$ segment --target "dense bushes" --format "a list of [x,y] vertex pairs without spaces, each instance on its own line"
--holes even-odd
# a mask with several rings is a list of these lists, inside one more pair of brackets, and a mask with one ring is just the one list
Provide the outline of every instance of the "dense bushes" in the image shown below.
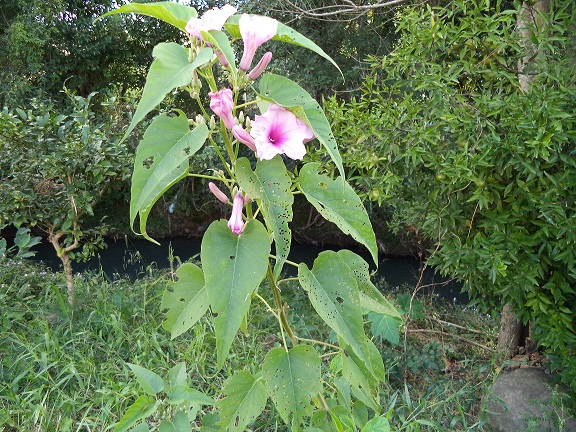
[[[27,110],[5,108],[0,115],[0,227],[12,224],[19,226],[36,227],[45,232],[63,263],[71,291],[72,285],[70,259],[89,255],[92,249],[98,245],[105,227],[105,217],[98,221],[93,232],[86,232],[85,218],[94,214],[93,208],[99,204],[103,197],[126,189],[133,161],[132,150],[127,143],[119,143],[123,120],[113,109],[105,108],[98,119],[90,106],[91,94],[87,99],[69,94],[70,105],[67,111],[60,112],[48,101],[35,99]],[[76,251],[81,241],[92,236],[92,241],[85,244],[82,254]],[[73,289],[69,294],[73,297]]]
[[567,2],[556,2],[545,22],[546,33],[531,32],[538,54],[533,56],[530,71],[534,83],[529,92],[523,92],[518,82],[518,62],[526,53],[526,46],[516,32],[516,12],[491,7],[482,2],[461,0],[446,9],[404,10],[397,24],[403,36],[394,52],[383,59],[373,59],[373,74],[365,80],[363,96],[347,104],[340,104],[334,99],[328,102],[338,141],[346,145],[342,155],[350,175],[366,200],[393,207],[394,213],[390,226],[398,232],[413,231],[435,245],[430,261],[442,272],[462,279],[468,291],[497,306],[509,302],[521,320],[534,322],[534,336],[541,345],[548,347],[553,366],[561,369],[564,382],[576,391],[576,281],[574,245],[575,241],[576,195],[576,82],[574,74],[574,33],[570,30],[576,17]]

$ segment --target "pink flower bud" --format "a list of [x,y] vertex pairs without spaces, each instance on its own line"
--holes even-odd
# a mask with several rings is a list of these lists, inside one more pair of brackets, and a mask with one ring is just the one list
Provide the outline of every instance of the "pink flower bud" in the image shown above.
[[210,107],[215,114],[222,119],[227,129],[231,129],[236,124],[236,120],[232,113],[234,107],[234,103],[232,90],[226,88],[217,92],[213,92],[207,93],[211,99],[210,103]]
[[235,138],[240,142],[244,144],[249,147],[252,151],[256,151],[255,141],[249,133],[239,125],[234,125],[232,129],[232,132]]
[[244,198],[242,192],[238,192],[235,196],[233,202],[232,214],[228,222],[228,226],[234,234],[239,235],[242,231],[244,226],[244,222],[242,216],[242,212],[244,204]]
[[208,186],[210,190],[214,195],[217,199],[226,204],[229,200],[228,196],[219,189],[213,182],[209,182]]
[[272,53],[270,52],[266,52],[262,57],[261,59],[255,68],[250,72],[248,76],[251,80],[255,80],[259,77],[269,64],[272,59]]

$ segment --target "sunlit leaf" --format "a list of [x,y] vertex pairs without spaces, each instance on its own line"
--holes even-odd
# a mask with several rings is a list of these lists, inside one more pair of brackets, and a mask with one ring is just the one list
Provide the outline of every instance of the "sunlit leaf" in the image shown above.
[[318,174],[319,163],[307,163],[300,171],[300,187],[308,200],[320,213],[323,217],[337,225],[345,234],[349,234],[357,241],[364,245],[370,252],[375,264],[378,264],[378,250],[375,235],[368,215],[360,199],[349,184],[341,176],[333,180],[326,175]]
[[153,205],[163,193],[178,181],[187,175],[189,167],[189,158],[201,148],[208,136],[208,129],[206,125],[198,125],[195,129],[190,130],[187,117],[183,112],[178,111],[178,115],[173,117],[163,114],[157,117],[148,128],[137,149],[132,180],[130,210],[130,221],[132,226],[137,215],[140,214],[140,232],[146,239],[153,240],[146,234],[146,222]]
[[312,411],[311,398],[322,390],[321,381],[320,358],[312,347],[304,345],[299,345],[287,351],[279,347],[268,352],[264,361],[262,374],[266,381],[266,386],[278,412],[284,421],[288,423],[291,415],[295,424],[299,424],[302,417],[311,415]]
[[184,263],[178,268],[176,273],[177,281],[169,284],[163,295],[161,305],[161,309],[169,309],[166,313],[166,319],[163,324],[164,328],[171,332],[171,337],[175,338],[189,329],[204,315],[209,306],[209,301],[202,270],[193,263]]
[[273,231],[276,255],[276,262],[274,268],[274,275],[278,277],[289,254],[291,242],[291,231],[288,225],[292,220],[293,215],[292,206],[294,200],[293,195],[290,191],[291,181],[281,157],[277,156],[270,160],[257,161],[255,172],[251,169],[249,160],[245,158],[239,159],[236,164],[237,179],[242,189],[247,193],[250,198],[260,200],[262,212],[267,226]]
[[260,92],[259,96],[269,102],[272,102],[288,109],[310,126],[316,137],[325,148],[342,176],[345,176],[340,153],[329,123],[320,105],[300,86],[286,77],[274,74],[265,74],[260,78],[259,87]]
[[221,410],[220,415],[220,426],[226,430],[231,430],[244,431],[247,425],[256,419],[265,408],[268,396],[267,391],[261,379],[257,379],[248,370],[242,370],[231,377],[225,382],[223,392],[227,396],[218,403]]
[[223,220],[213,222],[209,227],[204,235],[201,246],[201,258],[208,295],[213,313],[217,314],[215,321],[216,341],[218,364],[218,368],[221,368],[243,319],[249,308],[251,295],[265,276],[268,265],[268,257],[270,253],[270,242],[266,228],[258,221],[253,219],[248,221],[240,235],[233,234],[227,225],[227,221]]
[[154,17],[174,26],[185,32],[186,25],[190,19],[198,16],[197,12],[194,8],[170,1],[150,3],[131,3],[123,5],[120,7],[104,14],[97,19],[120,13],[136,13],[149,16]]

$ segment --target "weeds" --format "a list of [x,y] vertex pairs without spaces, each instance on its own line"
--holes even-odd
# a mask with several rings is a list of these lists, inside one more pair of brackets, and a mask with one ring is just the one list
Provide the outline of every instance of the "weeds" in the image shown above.
[[[139,387],[126,363],[138,364],[163,376],[178,363],[185,361],[192,386],[210,396],[219,392],[227,379],[240,363],[254,370],[267,351],[280,342],[281,335],[268,332],[275,326],[275,319],[268,313],[263,303],[254,300],[251,312],[255,325],[239,337],[228,362],[221,371],[216,371],[215,344],[212,320],[208,317],[203,319],[188,333],[173,340],[163,328],[160,301],[165,282],[171,276],[152,269],[145,272],[135,281],[120,277],[111,279],[98,272],[76,275],[79,305],[72,313],[60,293],[66,285],[63,279],[40,265],[24,261],[5,260],[0,265],[0,307],[2,314],[0,325],[0,432],[34,431],[109,431],[139,394]],[[381,394],[381,404],[386,410],[393,430],[406,431],[480,430],[483,395],[493,369],[490,352],[449,335],[455,335],[489,345],[496,328],[492,320],[459,306],[440,301],[431,294],[413,301],[413,314],[405,329],[406,338],[394,346],[384,341],[377,342],[387,368],[388,380]],[[295,307],[289,311],[290,322],[302,337],[327,339],[330,333],[322,323],[309,320],[311,307],[297,283],[286,283],[282,293]],[[253,431],[288,431],[273,410],[265,410],[252,427]],[[410,292],[407,287],[394,294],[401,308]],[[357,415],[364,415],[366,408],[358,404]],[[328,355],[325,366],[328,372],[330,359]],[[437,333],[417,332],[426,329]],[[448,323],[459,323],[457,328]]]

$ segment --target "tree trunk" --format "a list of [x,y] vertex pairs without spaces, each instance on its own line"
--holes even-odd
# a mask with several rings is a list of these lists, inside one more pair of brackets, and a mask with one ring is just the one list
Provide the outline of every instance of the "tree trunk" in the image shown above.
[[75,241],[74,244],[66,248],[62,248],[59,241],[63,234],[62,231],[55,235],[53,228],[49,228],[49,237],[48,237],[63,265],[63,269],[67,287],[68,303],[72,306],[74,306],[75,300],[75,288],[73,276],[72,264],[67,252],[76,247],[79,242]]
[[497,354],[504,358],[512,358],[516,353],[520,341],[520,337],[522,329],[521,323],[516,319],[510,303],[508,303],[503,308],[501,317],[497,348]]
[[[523,39],[524,57],[519,61],[518,68],[518,79],[522,92],[528,92],[534,80],[537,73],[534,60],[538,55],[538,46],[533,41],[531,37],[532,32],[539,33],[543,31],[544,24],[541,18],[549,12],[549,0],[537,0],[534,2],[524,2],[519,12],[517,19],[517,30]],[[515,355],[520,342],[522,331],[522,326],[520,322],[515,319],[511,304],[506,304],[503,309],[501,319],[497,350],[498,354],[504,357],[510,358]]]

